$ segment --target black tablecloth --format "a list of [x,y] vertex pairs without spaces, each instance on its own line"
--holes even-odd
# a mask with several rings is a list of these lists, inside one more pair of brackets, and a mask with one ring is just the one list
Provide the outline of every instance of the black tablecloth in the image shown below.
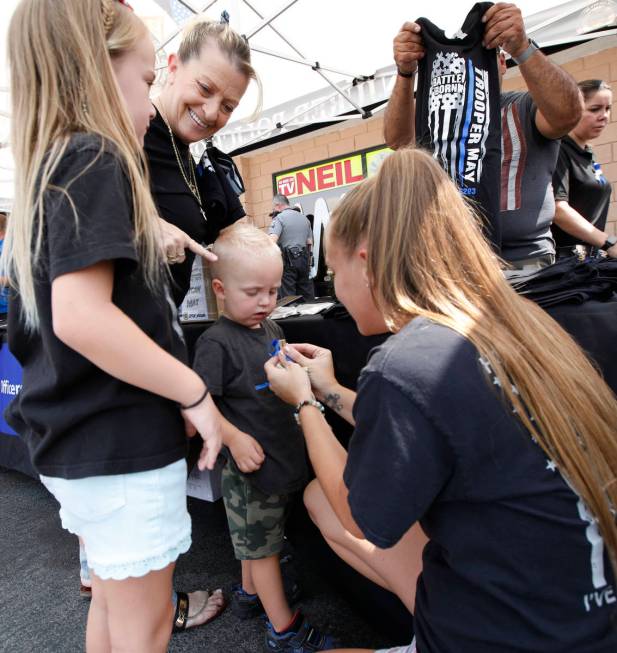
[[[340,319],[325,319],[321,316],[291,317],[278,321],[284,332],[288,342],[308,342],[328,348],[334,352],[336,376],[344,386],[354,388],[360,371],[366,360],[369,350],[384,340],[386,336],[363,337],[358,332],[352,318]],[[17,436],[0,432],[0,466],[17,470],[35,477],[37,476],[31,465],[27,448]],[[184,323],[183,328],[191,360],[195,343],[200,334],[214,322]],[[351,427],[334,413],[329,412],[328,416],[334,429],[341,441],[346,442],[351,432]],[[3,346],[6,341],[6,333],[3,329],[0,333]]]
[[[369,351],[385,339],[387,335],[367,337],[360,336],[352,319],[328,319],[318,316],[292,317],[279,321],[288,342],[309,342],[330,349],[333,353],[337,378],[346,387],[355,388],[358,375],[366,361]],[[617,393],[617,298],[606,302],[588,301],[580,305],[564,305],[548,308],[548,312],[565,330],[569,332],[597,365],[609,386]],[[17,436],[0,433],[0,466],[18,470],[34,476],[26,448]],[[200,322],[182,325],[191,357],[195,342],[201,334],[212,322]],[[340,440],[346,442],[351,432],[350,426],[330,411],[327,416]],[[4,346],[6,334],[2,331],[0,335]]]

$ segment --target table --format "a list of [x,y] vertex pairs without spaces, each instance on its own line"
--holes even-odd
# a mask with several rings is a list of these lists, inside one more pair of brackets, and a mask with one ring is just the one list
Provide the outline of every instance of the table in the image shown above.
[[[338,378],[345,385],[354,389],[357,378],[371,348],[383,341],[387,336],[379,336],[365,337],[360,335],[352,319],[330,319],[317,315],[292,317],[278,321],[289,342],[308,342],[331,349],[335,353],[335,367]],[[0,465],[36,477],[38,477],[31,465],[27,448],[6,423],[0,414]],[[21,368],[8,350],[6,343],[6,329],[1,329],[0,334],[0,408],[2,413],[21,386]],[[200,322],[182,324],[191,360],[196,340],[200,334],[211,325],[212,321]],[[352,428],[337,415],[330,411],[329,418],[334,429],[342,442],[346,443],[351,433]]]

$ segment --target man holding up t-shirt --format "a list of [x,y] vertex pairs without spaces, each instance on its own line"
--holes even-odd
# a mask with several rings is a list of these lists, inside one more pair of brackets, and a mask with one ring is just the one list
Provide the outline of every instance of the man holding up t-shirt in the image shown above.
[[[575,81],[571,76],[547,58],[527,36],[520,10],[514,4],[496,3],[483,14],[484,30],[483,47],[506,51],[518,65],[529,91],[501,93],[502,150],[500,222],[501,232],[501,256],[517,269],[531,269],[544,267],[554,261],[555,250],[550,228],[555,209],[551,181],[559,149],[559,139],[577,124],[581,114],[581,99]],[[413,143],[415,139],[415,104],[413,92],[413,81],[419,62],[427,53],[419,24],[407,21],[394,39],[394,58],[398,72],[395,85],[385,113],[384,136],[386,143],[394,149]],[[500,80],[506,72],[505,56],[502,52],[498,56]]]

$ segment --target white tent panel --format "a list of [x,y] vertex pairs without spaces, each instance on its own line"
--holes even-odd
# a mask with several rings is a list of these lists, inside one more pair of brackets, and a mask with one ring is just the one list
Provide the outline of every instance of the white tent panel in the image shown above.
[[[460,26],[473,2],[464,3],[459,0],[419,1],[414,4],[404,0],[389,0],[380,3],[366,0],[130,0],[135,10],[147,23],[158,44],[165,44],[161,51],[161,66],[166,55],[176,49],[179,39],[177,34],[183,24],[195,14],[204,11],[208,17],[218,19],[223,10],[229,12],[232,26],[241,33],[247,35],[254,50],[253,61],[263,83],[263,114],[252,123],[246,121],[256,106],[256,90],[251,88],[234,115],[234,119],[217,137],[217,144],[227,152],[308,124],[343,119],[343,114],[387,99],[393,79],[392,56],[392,39],[404,21],[426,16],[449,33],[454,33]],[[580,13],[591,0],[573,0],[563,3],[553,0],[520,0],[518,4],[526,18],[526,25],[541,45],[574,40],[581,23]],[[8,72],[6,62],[6,32],[10,17],[19,0],[1,0],[0,12],[0,205],[12,197],[10,152],[6,146],[9,134]],[[349,96],[348,101],[309,66],[297,63],[294,59],[320,64],[324,76]],[[270,24],[254,34],[256,28],[273,15],[277,16]],[[596,5],[614,6],[613,0],[594,0]],[[353,85],[354,78],[366,80]]]

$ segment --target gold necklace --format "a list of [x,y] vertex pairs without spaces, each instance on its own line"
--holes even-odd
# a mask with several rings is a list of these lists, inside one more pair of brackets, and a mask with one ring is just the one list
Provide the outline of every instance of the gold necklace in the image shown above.
[[172,130],[169,124],[161,111],[159,111],[160,115],[168,129],[172,145],[178,166],[180,170],[182,177],[190,191],[198,203],[200,211],[205,221],[207,222],[207,217],[203,209],[202,202],[197,183],[194,165],[195,165],[189,147],[188,150],[188,176],[182,163]]

